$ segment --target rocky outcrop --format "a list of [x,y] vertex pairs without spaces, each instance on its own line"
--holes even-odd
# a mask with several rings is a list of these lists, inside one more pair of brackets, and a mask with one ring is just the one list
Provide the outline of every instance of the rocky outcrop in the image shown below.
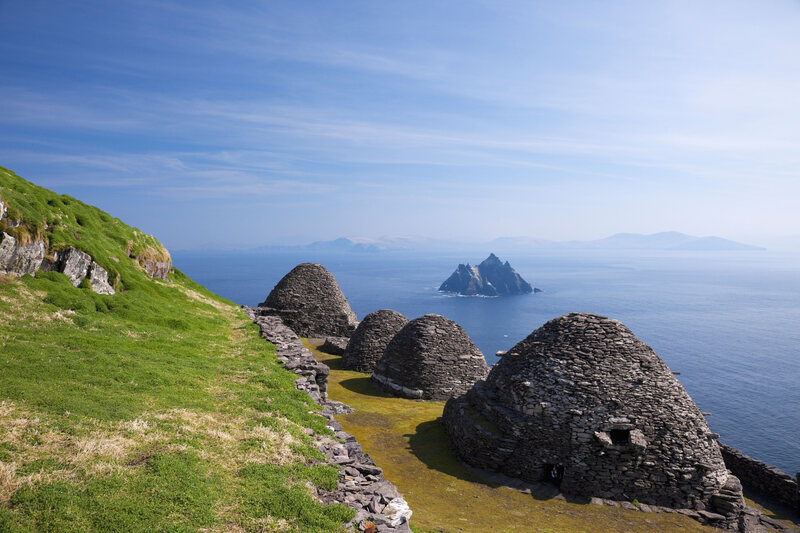
[[389,342],[409,321],[404,315],[392,310],[384,309],[368,314],[359,324],[349,341],[342,355],[342,369],[371,373],[382,356]]
[[152,277],[164,280],[168,280],[168,275],[172,267],[171,262],[156,261],[148,259],[143,262],[143,267],[146,273]]
[[41,267],[45,254],[45,247],[43,243],[39,241],[28,243],[23,245],[19,244],[15,238],[4,232],[0,233],[0,273],[18,275],[33,274]]
[[108,295],[116,293],[108,281],[108,272],[94,261],[90,255],[73,247],[69,247],[64,250],[55,253],[53,261],[45,260],[41,269],[64,273],[75,287],[79,286],[83,280],[88,278],[90,286],[94,292]]
[[324,266],[313,263],[302,263],[285,275],[272,290],[265,301],[258,306],[257,313],[262,316],[277,316],[298,335],[305,337],[319,337],[332,336],[349,337],[358,325],[356,317],[334,277]]
[[796,479],[776,468],[748,456],[739,450],[721,443],[720,447],[726,466],[749,488],[771,499],[779,502],[793,510],[800,515],[800,472]]
[[96,263],[93,260],[88,271],[89,282],[91,288],[95,293],[107,295],[111,295],[115,294],[115,290],[108,281],[108,272]]
[[296,388],[309,394],[314,401],[323,407],[322,414],[328,421],[327,425],[334,433],[335,438],[325,435],[316,435],[309,428],[308,433],[314,437],[316,446],[326,457],[328,463],[339,468],[339,479],[336,490],[328,491],[314,487],[318,498],[326,504],[341,503],[355,510],[357,514],[347,526],[363,530],[362,525],[373,523],[380,532],[412,533],[407,521],[413,515],[406,502],[395,486],[383,476],[382,470],[362,448],[353,435],[346,432],[334,418],[336,413],[351,413],[352,409],[341,403],[327,399],[328,366],[316,361],[297,336],[279,317],[258,315],[256,308],[244,307],[245,312],[259,326],[262,337],[276,346],[276,353],[287,369],[300,376],[296,381]]
[[88,276],[90,285],[93,291],[100,294],[115,294],[114,288],[109,284],[107,272],[86,253],[71,247],[55,253],[53,261],[45,258],[45,246],[43,242],[37,241],[23,245],[18,245],[15,238],[3,232],[0,236],[0,273],[9,274],[20,276],[27,274],[32,275],[38,270],[63,272],[68,278],[73,286],[77,287]]
[[[718,436],[709,430],[705,418],[663,361],[652,350],[618,321],[595,315],[573,313],[550,321],[508,351],[491,371],[487,379],[477,383],[468,393],[448,401],[441,420],[458,455],[469,464],[534,482],[554,475],[564,492],[582,496],[626,500],[677,508],[712,509],[712,498],[728,485],[729,476],[716,441]],[[738,517],[720,512],[726,521],[735,522]],[[733,498],[741,503],[741,491]]]
[[492,253],[489,257],[477,266],[471,266],[467,264],[459,264],[455,272],[440,286],[439,291],[456,293],[464,295],[475,295],[492,296],[525,294],[533,291],[531,285],[522,278],[511,266],[508,262],[503,263]]
[[54,270],[64,273],[69,279],[73,286],[77,287],[87,275],[93,261],[90,255],[73,247],[69,247],[65,250],[60,252],[56,252],[54,262],[55,266]]
[[398,332],[387,345],[383,355],[376,365],[371,378],[382,389],[395,395],[413,399],[434,400],[444,400],[467,391],[475,381],[485,378],[489,370],[483,355],[458,323],[439,315],[429,314],[411,321]]

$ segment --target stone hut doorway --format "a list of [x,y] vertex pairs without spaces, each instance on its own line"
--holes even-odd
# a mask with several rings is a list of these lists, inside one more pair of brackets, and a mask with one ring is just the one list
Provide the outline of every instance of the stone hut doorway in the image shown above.
[[565,467],[561,464],[553,463],[543,463],[543,473],[542,480],[549,483],[560,486],[562,479],[563,481]]

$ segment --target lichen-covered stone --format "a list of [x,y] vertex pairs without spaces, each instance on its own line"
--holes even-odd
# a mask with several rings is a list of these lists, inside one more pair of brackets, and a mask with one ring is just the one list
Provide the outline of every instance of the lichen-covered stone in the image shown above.
[[372,380],[386,391],[402,397],[427,400],[444,400],[467,391],[475,381],[485,378],[489,370],[484,357],[460,325],[440,315],[429,314],[409,322],[392,338],[373,372]]
[[699,409],[657,354],[618,321],[595,315],[573,313],[550,321],[512,348],[493,368],[486,380],[478,382],[468,393],[448,401],[441,420],[459,457],[472,465],[531,481],[543,479],[554,465],[563,468],[562,490],[567,493],[674,507],[704,509],[730,479],[715,439]]
[[266,299],[257,309],[258,314],[265,316],[279,316],[285,324],[302,337],[319,337],[332,336],[349,337],[358,325],[356,317],[333,275],[324,266],[313,263],[302,263],[294,268],[278,282]]
[[45,252],[45,247],[43,243],[39,241],[32,242],[24,245],[20,245],[15,238],[2,231],[0,234],[0,273],[17,275],[34,274],[40,267],[44,258]]
[[89,268],[88,273],[89,282],[92,289],[95,293],[109,295],[115,294],[114,288],[108,283],[108,272],[95,262],[92,261]]
[[164,280],[168,280],[168,275],[172,266],[171,262],[156,261],[148,259],[144,261],[143,267],[146,273],[152,277]]
[[323,343],[319,348],[322,352],[334,355],[341,356],[346,348],[349,339],[346,337],[335,337],[330,336],[326,337]]
[[73,247],[69,247],[64,250],[56,253],[56,270],[65,274],[69,279],[73,286],[77,287],[87,275],[90,267],[93,261],[90,255]]
[[384,309],[368,314],[359,324],[349,341],[342,355],[342,369],[369,373],[373,371],[378,361],[382,356],[389,342],[409,321],[407,317],[395,311],[388,309]]

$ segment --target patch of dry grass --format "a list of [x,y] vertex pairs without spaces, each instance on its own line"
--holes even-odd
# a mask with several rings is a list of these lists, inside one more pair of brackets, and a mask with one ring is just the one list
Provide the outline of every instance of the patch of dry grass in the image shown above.
[[28,327],[35,329],[54,321],[70,322],[75,313],[72,309],[61,309],[50,312],[42,311],[37,304],[45,297],[46,293],[30,290],[19,278],[13,277],[5,280],[5,285],[3,293],[0,297],[0,301],[4,304],[0,310],[0,321],[8,322],[15,321],[21,321],[26,323]]
[[147,413],[133,420],[105,423],[88,419],[72,425],[68,433],[60,430],[59,420],[47,420],[11,402],[0,402],[0,445],[13,452],[11,460],[0,462],[0,505],[5,504],[20,487],[55,481],[75,482],[81,479],[110,472],[131,471],[142,466],[149,450],[182,451],[187,447],[179,441],[187,439],[196,441],[200,456],[211,461],[231,475],[248,464],[270,464],[287,465],[305,460],[294,448],[299,442],[288,429],[294,424],[286,419],[277,419],[277,428],[265,426],[258,422],[260,414],[252,410],[249,417],[229,415],[218,412],[210,413],[187,409],[175,409],[163,412]]

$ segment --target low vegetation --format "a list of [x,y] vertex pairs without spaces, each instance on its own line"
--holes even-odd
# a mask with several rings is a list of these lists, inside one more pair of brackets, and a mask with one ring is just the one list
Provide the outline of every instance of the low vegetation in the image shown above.
[[532,495],[503,487],[489,481],[460,463],[450,449],[447,437],[438,422],[445,402],[422,402],[392,397],[375,389],[366,374],[341,370],[339,357],[319,352],[313,344],[307,344],[318,359],[330,366],[329,392],[330,398],[347,403],[356,410],[353,414],[337,416],[344,429],[354,435],[405,497],[414,513],[412,519],[417,533],[440,532],[564,532],[675,531],[714,531],[682,515],[646,513],[596,505],[571,503],[540,494]]
[[[142,282],[140,266],[147,260],[166,262],[170,260],[169,252],[152,236],[129,226],[99,209],[67,195],[62,195],[30,183],[6,168],[0,167],[0,200],[7,206],[7,219],[0,221],[0,231],[4,231],[23,244],[36,240],[45,242],[49,258],[56,251],[72,246],[87,253],[108,272],[108,279],[116,290],[132,289]],[[12,222],[21,222],[18,226],[8,224]]]
[[163,258],[159,242],[94,208],[29,184],[5,170],[0,173],[0,197],[10,204],[12,218],[23,221],[19,228],[5,230],[30,239],[45,235],[52,250],[67,244],[78,246],[119,277],[117,295],[98,295],[86,287],[73,288],[64,274],[49,272],[20,278],[0,275],[0,531],[268,531],[337,532],[354,513],[341,505],[324,506],[313,498],[311,485],[333,489],[337,480],[337,469],[318,463],[322,458],[305,429],[329,433],[308,396],[294,389],[295,376],[283,369],[270,345],[258,337],[258,330],[233,303],[219,298],[174,269],[169,281],[153,280],[137,265],[137,253]]

